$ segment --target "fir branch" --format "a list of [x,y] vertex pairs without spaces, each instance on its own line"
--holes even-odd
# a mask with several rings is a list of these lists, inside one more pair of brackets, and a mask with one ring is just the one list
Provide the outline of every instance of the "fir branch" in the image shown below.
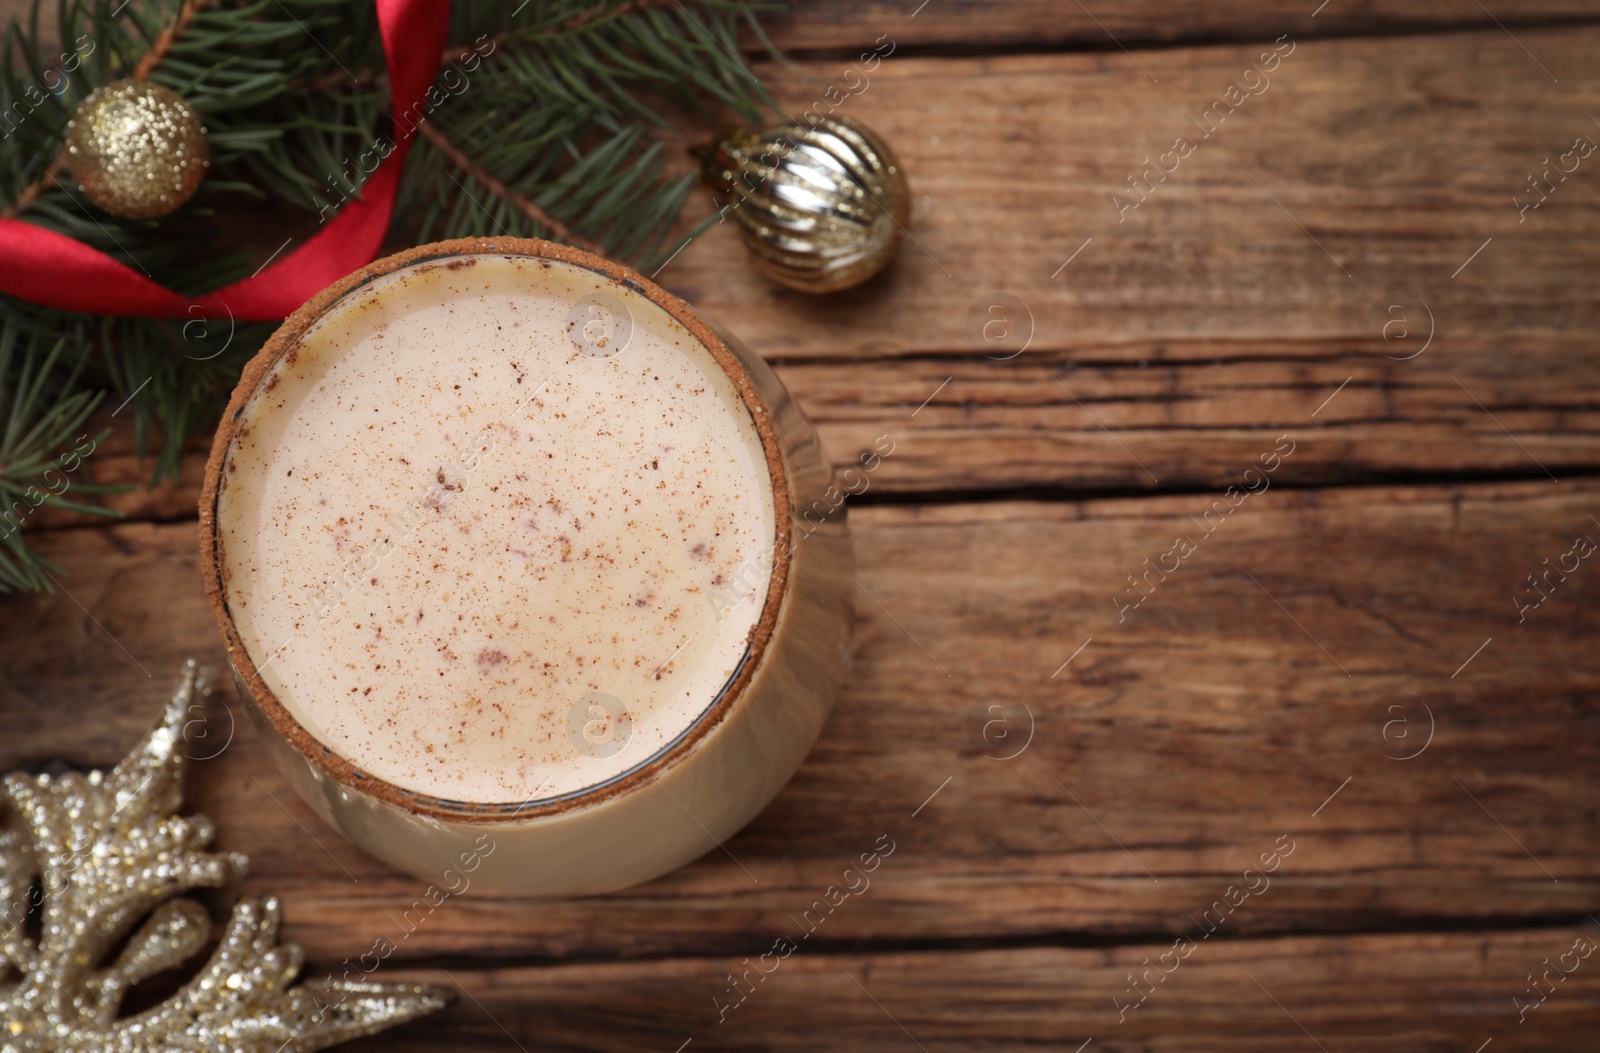
[[68,500],[65,493],[95,494],[127,489],[80,481],[81,461],[107,433],[93,437],[77,434],[104,394],[78,384],[87,357],[78,332],[51,330],[47,313],[31,320],[25,310],[16,308],[0,314],[0,392],[7,393],[4,425],[0,429],[0,594],[16,590],[49,591],[52,573],[61,574],[61,568],[31,551],[22,541],[22,531],[38,508],[50,506],[97,514],[116,514],[102,508]]
[[[479,55],[501,40],[472,74],[470,87],[431,117],[436,127],[447,125],[455,153],[438,160],[432,150],[415,152],[408,164],[401,212],[420,217],[408,234],[424,240],[495,233],[546,234],[550,229],[510,203],[529,202],[576,237],[596,243],[614,257],[650,269],[693,184],[693,175],[669,172],[664,143],[681,140],[682,115],[700,116],[707,127],[726,125],[729,111],[747,123],[759,124],[777,108],[738,56],[738,33],[755,4],[719,2],[666,6],[654,0],[605,4],[544,3],[512,31],[493,11],[476,6],[458,20],[457,37],[475,37]],[[462,199],[467,179],[487,188],[486,176],[505,189],[490,207]],[[530,43],[538,35],[560,31],[560,42]]]
[[207,0],[185,0],[176,17],[171,22],[141,59],[130,74],[131,79],[138,81],[145,81],[166,58],[176,40],[190,25],[199,9],[204,6]]
[[[546,27],[533,27],[514,33],[509,29],[488,37],[496,46],[523,45],[546,41],[604,21],[656,8],[665,8],[676,4],[679,0],[625,0],[620,3],[605,3],[595,4],[555,25]],[[441,57],[441,66],[464,59],[473,53],[473,45],[461,45],[446,48]]]
[[[619,3],[613,2],[594,4],[563,22],[547,28],[526,29],[514,33],[509,29],[483,36],[476,42],[445,46],[439,58],[442,67],[471,58],[480,42],[487,42],[495,48],[546,42],[560,36],[609,19],[654,8],[670,7],[679,0],[629,0]],[[360,84],[386,83],[387,71],[367,66],[354,74]],[[324,75],[299,86],[315,90],[324,90],[337,87],[346,74]]]
[[467,173],[493,195],[511,204],[524,216],[542,228],[548,237],[572,244],[593,253],[604,254],[604,249],[597,244],[574,234],[567,226],[549,215],[531,201],[507,188],[504,184],[487,173],[456,146],[429,120],[417,126],[419,133],[456,165]]
[[135,422],[135,445],[143,454],[150,451],[158,434],[162,443],[152,459],[151,483],[179,479],[184,438],[216,422],[245,363],[252,357],[275,327],[272,323],[237,323],[227,318],[207,319],[197,310],[187,319],[166,320],[123,318],[104,320],[96,337],[104,378],[121,399],[133,398],[130,408]]
[[55,185],[67,167],[67,156],[65,150],[60,150],[56,155],[45,174],[23,188],[12,203],[0,212],[0,217],[15,219],[33,205],[43,193]]

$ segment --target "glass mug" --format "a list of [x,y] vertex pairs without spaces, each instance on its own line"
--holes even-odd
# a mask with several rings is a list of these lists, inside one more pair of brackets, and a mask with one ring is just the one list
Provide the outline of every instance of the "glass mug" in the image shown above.
[[[605,893],[654,878],[720,846],[784,787],[819,735],[844,676],[852,619],[853,553],[829,462],[813,429],[768,365],[634,270],[568,247],[537,240],[490,238],[433,243],[377,261],[328,287],[288,318],[245,369],[214,440],[200,505],[201,572],[236,681],[277,768],[319,816],[369,853],[428,882],[471,863],[473,892],[548,897]],[[712,643],[651,672],[644,651],[670,648],[675,618]],[[397,512],[383,507],[421,478],[424,494]],[[613,674],[638,697],[602,690]],[[535,389],[530,357],[552,370]],[[539,660],[567,645],[566,664]]]

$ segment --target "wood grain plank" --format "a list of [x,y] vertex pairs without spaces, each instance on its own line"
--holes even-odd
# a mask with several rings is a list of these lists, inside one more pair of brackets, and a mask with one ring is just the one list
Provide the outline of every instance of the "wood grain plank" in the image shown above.
[[1549,0],[1484,8],[1468,0],[1369,0],[1360,4],[1295,0],[1224,0],[1216,3],[1175,5],[1154,0],[1073,3],[1031,0],[798,0],[762,20],[776,44],[789,51],[842,50],[865,46],[886,33],[901,46],[962,52],[991,48],[1087,47],[1107,50],[1201,40],[1230,39],[1272,39],[1286,32],[1302,35],[1381,34],[1411,33],[1465,26],[1494,26],[1496,18],[1509,27],[1594,18],[1600,11],[1590,0]]
[[[1491,1041],[1489,1049],[1590,1050],[1600,1010],[1600,969],[1591,949],[1600,944],[1595,924],[1484,934],[1400,935],[1181,943],[1090,949],[1037,948],[959,953],[820,954],[802,944],[786,958],[757,959],[773,945],[765,939],[728,958],[541,968],[393,973],[457,985],[466,993],[440,1015],[350,1049],[395,1051],[552,1049],[608,1051],[702,1049],[957,1051],[997,1050],[1126,1051],[1445,1051],[1471,1053]],[[1129,981],[1148,971],[1143,1004],[1123,1014],[1113,1002],[1138,1003]],[[1526,989],[1548,969],[1544,1002]],[[743,1002],[728,986],[751,969]],[[1521,1017],[1513,996],[1536,1006]]]
[[[570,957],[733,951],[811,908],[882,835],[897,845],[863,898],[832,913],[818,942],[1032,939],[1067,932],[1110,938],[1186,931],[1283,838],[1295,848],[1265,889],[1226,919],[1229,933],[1375,929],[1579,915],[1600,909],[1600,862],[1592,848],[1600,802],[1600,653],[1585,645],[1600,628],[1596,570],[1581,562],[1520,625],[1513,597],[1596,526],[1600,482],[1262,491],[1223,519],[1210,494],[1054,503],[860,508],[854,518],[863,589],[854,674],[813,756],[771,808],[720,851],[630,894],[544,905],[460,899],[403,939],[401,955]],[[39,543],[69,570],[70,594],[0,600],[0,770],[22,762],[111,763],[139,736],[182,657],[221,660],[197,579],[192,525],[135,525],[47,533]],[[218,821],[222,843],[253,857],[246,890],[282,892],[296,905],[288,933],[323,958],[396,930],[426,888],[366,858],[313,819],[270,770],[230,690],[224,693],[238,732],[217,758],[195,765],[192,801]],[[1032,714],[1031,744],[1012,760],[979,733],[989,703],[1005,705],[1016,744]],[[1151,571],[1141,606],[1127,577],[1163,560],[1181,534],[1197,545],[1165,579]],[[229,739],[229,712],[217,711],[194,750],[208,756]]]
[[[1589,63],[1600,29],[1519,33],[1537,61],[1499,30],[1387,40],[1298,41],[1264,77],[1251,70],[1262,46],[1183,48],[1138,56],[1160,80],[1155,84],[1124,54],[886,60],[840,109],[882,132],[905,164],[916,199],[908,242],[890,271],[862,288],[823,301],[775,287],[743,264],[733,223],[718,224],[680,254],[658,278],[773,359],[1006,354],[969,336],[969,312],[998,294],[1016,297],[1033,318],[1029,351],[1102,361],[1204,360],[1221,349],[1259,341],[1300,342],[1299,354],[1316,357],[1332,340],[1402,357],[1423,346],[1384,328],[1396,303],[1420,333],[1428,308],[1440,357],[1468,336],[1533,338],[1593,333],[1599,310],[1582,282],[1600,266],[1600,182],[1581,159],[1540,208],[1520,215],[1512,195],[1534,203],[1525,180],[1583,136],[1599,137],[1600,79]],[[792,110],[805,110],[821,90],[774,73]],[[1231,86],[1243,100],[1221,123],[1201,119]],[[1152,170],[1142,204],[1128,183],[1165,154],[1166,177]],[[1171,152],[1181,136],[1194,145],[1187,158]],[[702,195],[690,207],[709,215],[710,198]],[[821,63],[813,68],[828,81],[839,75]]]
[[[869,476],[851,478],[864,495],[977,494],[986,491],[1053,489],[1067,494],[1221,488],[1278,435],[1291,430],[1301,445],[1273,478],[1281,486],[1419,480],[1431,475],[1528,475],[1594,471],[1600,464],[1600,360],[1588,335],[1559,338],[1460,339],[1445,352],[1399,363],[1357,343],[1331,343],[1313,351],[1293,342],[1185,348],[1211,357],[1132,362],[1083,360],[1061,353],[1030,354],[1009,362],[931,358],[778,363],[779,375],[815,423],[841,472],[869,450],[894,447]],[[103,503],[135,519],[170,520],[193,517],[209,440],[197,435],[187,443],[180,482],[108,496]],[[105,483],[138,483],[149,473],[132,448],[130,427],[122,426],[85,463],[82,478]],[[29,518],[29,527],[95,524],[105,521],[46,508]]]
[[779,373],[817,426],[836,462],[845,467],[883,435],[893,439],[894,451],[869,478],[869,492],[908,494],[1051,488],[1074,494],[1121,490],[1150,491],[1225,486],[1274,437],[1288,430],[1304,440],[1274,481],[1306,486],[1488,472],[1535,476],[1592,470],[1600,461],[1600,421],[1592,394],[1600,384],[1600,359],[1589,336],[1459,340],[1446,351],[1399,363],[1358,342],[1165,345],[1167,360],[1117,361],[1041,351],[1008,361],[926,359],[780,365]]

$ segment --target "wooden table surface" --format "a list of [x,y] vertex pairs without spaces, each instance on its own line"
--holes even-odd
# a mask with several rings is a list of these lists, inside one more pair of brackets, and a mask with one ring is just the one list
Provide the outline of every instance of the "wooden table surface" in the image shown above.
[[[1434,0],[1013,3],[826,0],[771,20],[801,70],[759,65],[796,112],[845,77],[860,51],[892,40],[894,51],[843,108],[889,138],[912,175],[913,234],[890,273],[865,288],[822,302],[777,289],[752,273],[730,225],[711,228],[659,278],[771,359],[842,463],[887,434],[896,445],[850,513],[861,570],[854,672],[812,756],[782,796],[721,851],[631,892],[553,904],[462,898],[402,926],[423,885],[368,858],[315,819],[271,768],[228,684],[210,718],[228,747],[192,769],[189,803],[218,822],[220,846],[250,855],[250,876],[209,899],[219,914],[236,894],[275,891],[314,976],[389,940],[397,947],[373,979],[432,978],[463,992],[443,1014],[349,1048],[372,1050],[963,1050],[1594,1050],[1600,1018],[1600,960],[1562,953],[1600,941],[1600,570],[1575,554],[1600,533],[1600,158],[1581,160],[1575,141],[1600,142],[1600,2]],[[111,764],[141,736],[185,656],[223,668],[197,572],[194,456],[181,486],[120,497],[126,522],[60,521],[33,541],[68,571],[61,592],[0,600],[0,764]],[[882,838],[894,851],[742,1001],[729,985]],[[131,437],[120,427],[93,462],[101,480],[134,474]],[[1013,325],[1009,342],[981,339],[994,307]]]

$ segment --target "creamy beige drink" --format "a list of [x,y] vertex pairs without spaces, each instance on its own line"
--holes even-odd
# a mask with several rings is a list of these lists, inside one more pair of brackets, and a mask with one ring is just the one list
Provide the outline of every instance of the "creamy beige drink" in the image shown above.
[[773,488],[766,455],[749,410],[715,357],[685,328],[648,298],[579,266],[551,260],[486,254],[412,266],[378,278],[340,300],[270,372],[244,407],[222,467],[216,509],[223,592],[241,641],[268,688],[313,737],[356,767],[404,789],[454,801],[493,803],[549,799],[603,783],[651,758],[696,723],[743,661],[767,592],[775,533]]

